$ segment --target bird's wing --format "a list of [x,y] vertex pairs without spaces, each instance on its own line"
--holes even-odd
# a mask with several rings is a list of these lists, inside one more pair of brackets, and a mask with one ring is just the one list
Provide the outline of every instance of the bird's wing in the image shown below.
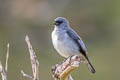
[[85,56],[87,56],[87,50],[85,46],[85,45],[81,39],[77,34],[76,32],[71,29],[68,29],[67,32],[68,36],[76,43],[79,48],[79,51]]
[[78,33],[74,33],[76,32],[71,29],[70,29],[66,31],[68,32],[67,33],[70,38],[78,45],[79,49],[79,50],[81,53],[86,59],[85,61],[88,61],[86,62],[88,65],[88,67],[91,72],[94,73],[96,72],[89,59],[87,54],[87,50],[84,43],[83,42],[77,34]]

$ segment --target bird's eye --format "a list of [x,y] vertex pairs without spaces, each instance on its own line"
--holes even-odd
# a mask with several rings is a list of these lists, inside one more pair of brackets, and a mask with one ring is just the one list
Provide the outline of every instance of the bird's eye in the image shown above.
[[62,21],[56,21],[55,20],[54,25],[58,25],[57,26],[61,24],[62,23],[64,22]]
[[60,24],[64,22],[62,21],[56,21],[56,23]]

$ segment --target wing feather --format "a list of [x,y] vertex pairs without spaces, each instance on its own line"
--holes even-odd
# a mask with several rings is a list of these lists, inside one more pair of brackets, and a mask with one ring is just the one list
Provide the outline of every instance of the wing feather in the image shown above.
[[76,32],[71,29],[69,29],[68,28],[67,33],[72,40],[76,43],[79,48],[79,51],[85,56],[87,56],[87,50],[84,43],[83,43],[82,39],[78,36]]

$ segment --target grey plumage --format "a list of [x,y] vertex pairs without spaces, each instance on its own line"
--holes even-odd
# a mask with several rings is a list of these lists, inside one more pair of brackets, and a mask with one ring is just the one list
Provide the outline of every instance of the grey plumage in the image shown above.
[[55,27],[52,33],[52,40],[54,47],[60,55],[66,58],[73,55],[80,55],[87,64],[89,69],[92,73],[95,73],[96,72],[91,63],[90,62],[89,58],[88,60],[88,55],[87,50],[83,42],[76,32],[69,26],[69,23],[65,18],[59,17],[55,19],[54,24]]

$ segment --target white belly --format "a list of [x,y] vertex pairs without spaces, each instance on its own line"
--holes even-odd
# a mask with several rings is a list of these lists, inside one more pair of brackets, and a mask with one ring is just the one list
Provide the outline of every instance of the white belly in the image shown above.
[[55,33],[54,31],[52,34],[52,40],[54,47],[61,56],[66,57],[66,58],[70,56],[79,54],[79,49],[77,45],[76,45],[72,39],[70,39],[70,37],[66,34],[68,33],[63,33],[65,32],[56,34]]

